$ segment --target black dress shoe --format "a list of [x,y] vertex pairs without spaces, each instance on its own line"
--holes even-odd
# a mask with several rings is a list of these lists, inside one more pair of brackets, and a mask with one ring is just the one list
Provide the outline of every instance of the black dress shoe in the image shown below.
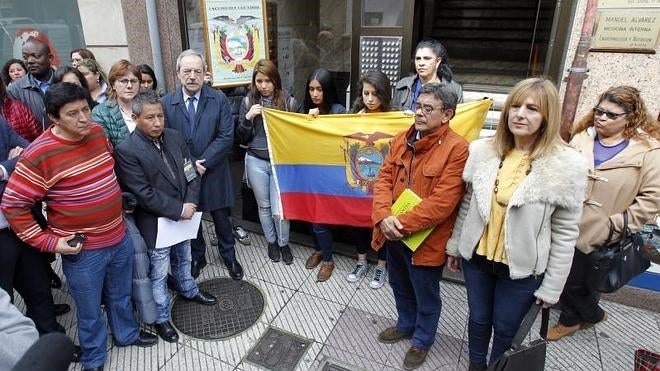
[[178,334],[171,323],[169,322],[170,321],[158,324],[155,324],[155,328],[158,334],[164,341],[172,343],[177,342],[179,338]]
[[131,344],[129,345],[134,345],[140,347],[150,347],[154,345],[158,342],[158,338],[155,334],[145,331],[141,330],[137,339]]
[[234,261],[227,264],[226,265],[226,266],[229,271],[230,277],[235,280],[240,280],[243,278],[244,272],[242,267],[238,261],[234,259]]
[[216,304],[217,300],[214,296],[210,294],[200,290],[197,295],[191,298],[186,298],[186,300],[192,301],[205,305],[212,305]]
[[71,308],[70,307],[68,304],[63,303],[61,304],[54,304],[54,312],[56,316],[59,316],[65,314],[69,312]]
[[206,267],[207,263],[205,259],[204,259],[200,261],[193,261],[191,265],[191,274],[193,278],[198,278],[203,268]]
[[81,347],[78,345],[74,345],[74,349],[72,355],[71,362],[75,363],[79,363],[81,359],[82,353]]

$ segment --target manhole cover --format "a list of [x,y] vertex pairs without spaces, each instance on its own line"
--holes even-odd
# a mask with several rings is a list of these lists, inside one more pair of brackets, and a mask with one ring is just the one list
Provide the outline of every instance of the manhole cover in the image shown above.
[[186,300],[179,296],[175,300],[171,313],[172,320],[177,329],[188,336],[209,340],[216,339],[221,339],[233,336],[249,328],[258,320],[264,309],[264,297],[260,290],[252,284],[243,280],[235,281],[229,278],[217,278],[198,283],[199,289],[210,293],[218,299],[218,303],[210,307]]
[[289,371],[294,369],[312,341],[307,339],[290,334],[273,328],[269,328],[264,335],[248,354],[247,360],[253,363],[274,371]]

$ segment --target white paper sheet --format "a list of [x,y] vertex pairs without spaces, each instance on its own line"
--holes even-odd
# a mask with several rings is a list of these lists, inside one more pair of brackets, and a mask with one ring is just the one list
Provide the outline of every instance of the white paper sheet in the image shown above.
[[158,218],[158,228],[155,248],[163,248],[172,246],[183,241],[196,238],[198,229],[201,221],[202,212],[195,212],[191,220],[186,220],[174,221],[168,218],[162,217]]

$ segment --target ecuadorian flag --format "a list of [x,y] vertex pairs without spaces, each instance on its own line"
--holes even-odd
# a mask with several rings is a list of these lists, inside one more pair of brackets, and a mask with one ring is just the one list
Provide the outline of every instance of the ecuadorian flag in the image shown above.
[[[414,123],[414,116],[403,112],[392,112],[369,114],[322,115],[314,118],[309,115],[266,109],[263,115],[268,139],[271,162],[281,201],[284,219],[301,220],[316,223],[371,227],[372,192],[379,170],[388,151],[390,141],[398,133],[406,130]],[[450,127],[469,141],[477,138],[493,101],[487,99],[458,105],[455,117],[450,121]]]

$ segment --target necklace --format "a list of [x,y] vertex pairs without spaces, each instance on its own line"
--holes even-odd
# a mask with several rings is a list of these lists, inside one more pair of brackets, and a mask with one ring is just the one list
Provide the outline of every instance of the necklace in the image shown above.
[[[498,189],[499,184],[500,172],[503,166],[505,157],[502,157],[502,158],[499,164],[493,191],[496,195],[498,193],[499,187]],[[532,165],[531,160],[528,168],[525,173],[525,175],[529,175],[532,169]]]

